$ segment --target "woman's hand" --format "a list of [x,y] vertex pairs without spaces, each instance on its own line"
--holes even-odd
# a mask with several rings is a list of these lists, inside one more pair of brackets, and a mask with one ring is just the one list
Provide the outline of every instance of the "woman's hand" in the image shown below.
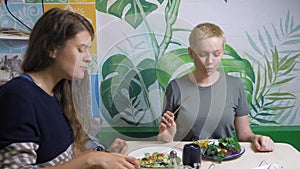
[[236,130],[236,133],[239,141],[245,141],[252,142],[257,151],[265,152],[266,151],[273,151],[275,146],[274,142],[273,141],[270,137],[259,135],[255,135],[252,131],[250,127],[248,115],[243,115],[245,116],[236,116],[234,122]]
[[253,143],[255,147],[258,151],[265,152],[269,152],[274,150],[275,146],[274,142],[273,141],[270,137],[259,135],[255,135],[253,141]]
[[[109,169],[113,168],[120,169],[133,169],[140,168],[139,162],[136,158],[129,156],[127,156],[117,153],[102,152],[96,151],[89,151],[85,153],[84,153],[76,158],[84,158],[86,161],[86,166],[84,167],[90,168]],[[79,161],[83,161],[85,160],[81,160]]]
[[120,169],[136,169],[140,168],[140,166],[139,162],[136,158],[117,153],[112,153],[100,151],[86,150],[87,151],[80,152],[80,154],[71,160],[67,161],[67,162],[50,167],[46,167],[45,169],[51,168],[56,169],[56,168],[73,169],[109,169],[113,168]]
[[176,124],[174,120],[174,113],[169,111],[166,111],[163,115],[161,119],[161,121],[159,125],[159,131],[158,140],[162,141],[169,142],[173,141],[173,139],[176,133]]
[[117,153],[126,154],[128,150],[128,145],[125,140],[119,139],[121,138],[116,138],[112,144],[107,150],[108,151],[113,153]]

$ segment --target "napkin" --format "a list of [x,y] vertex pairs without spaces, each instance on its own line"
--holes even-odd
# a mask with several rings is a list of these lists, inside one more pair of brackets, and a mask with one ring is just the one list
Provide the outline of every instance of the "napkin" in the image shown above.
[[282,169],[283,167],[277,164],[272,163],[272,164],[263,165],[259,167],[253,168],[254,169]]

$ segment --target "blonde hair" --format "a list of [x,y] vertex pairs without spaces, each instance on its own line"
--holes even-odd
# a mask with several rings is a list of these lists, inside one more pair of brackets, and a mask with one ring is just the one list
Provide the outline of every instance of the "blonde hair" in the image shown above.
[[194,28],[191,32],[191,33],[189,37],[189,44],[192,49],[194,49],[197,41],[200,40],[213,37],[219,37],[223,39],[223,45],[225,45],[226,41],[225,35],[220,27],[214,24],[210,23],[203,23],[199,24],[195,27]]

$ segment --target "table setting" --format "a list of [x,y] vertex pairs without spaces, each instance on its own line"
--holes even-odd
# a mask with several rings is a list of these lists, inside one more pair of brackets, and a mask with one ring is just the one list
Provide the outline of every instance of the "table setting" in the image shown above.
[[[127,141],[129,150],[127,155],[135,157],[140,160],[147,160],[155,158],[151,155],[165,156],[163,160],[154,161],[152,160],[148,166],[146,161],[144,161],[145,164],[141,165],[141,168],[168,168],[191,169],[230,169],[234,168],[253,169],[280,169],[284,168],[291,169],[295,169],[299,168],[300,152],[292,146],[286,143],[275,143],[275,148],[273,152],[257,152],[251,143],[247,142],[238,142],[239,148],[232,148],[239,151],[236,151],[232,154],[225,152],[221,159],[221,160],[211,155],[207,155],[203,150],[203,145],[195,144],[197,142],[174,142],[166,143],[158,141]],[[212,147],[212,143],[215,145],[219,145],[217,140],[207,140],[208,144],[203,142],[200,144],[205,144],[209,147]],[[175,159],[175,166],[173,159],[171,163],[172,158]],[[214,151],[209,150],[211,154]]]

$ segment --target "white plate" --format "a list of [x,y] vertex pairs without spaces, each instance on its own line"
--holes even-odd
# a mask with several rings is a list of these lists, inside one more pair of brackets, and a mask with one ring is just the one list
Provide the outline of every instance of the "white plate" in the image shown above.
[[182,157],[182,149],[177,147],[167,146],[148,146],[150,147],[145,147],[137,149],[132,151],[127,154],[128,156],[132,156],[136,158],[143,158],[145,155],[145,153],[149,153],[151,154],[155,152],[161,153],[168,154],[173,150],[175,150],[177,153],[177,157],[183,158]]

